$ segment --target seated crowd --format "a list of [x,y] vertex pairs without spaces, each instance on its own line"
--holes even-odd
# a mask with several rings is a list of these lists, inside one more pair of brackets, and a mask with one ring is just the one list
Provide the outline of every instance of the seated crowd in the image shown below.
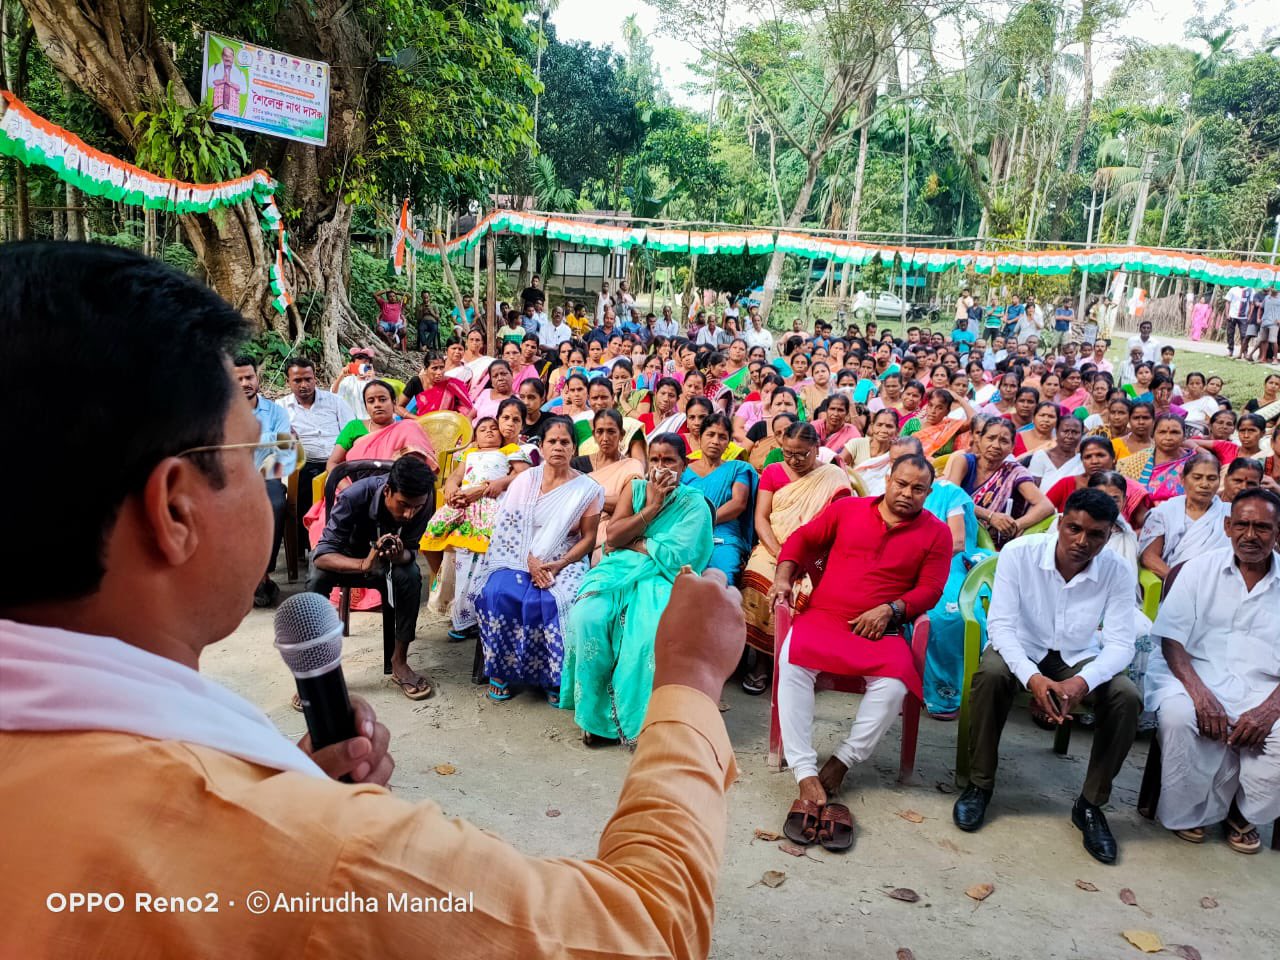
[[[775,689],[784,753],[799,785],[783,829],[794,842],[847,850],[856,829],[849,806],[832,800],[850,767],[867,759],[910,695],[938,720],[956,720],[967,702],[970,783],[954,805],[957,827],[978,830],[992,801],[1001,734],[1017,693],[1028,690],[1035,721],[1053,727],[1073,713],[1096,728],[1084,783],[1071,815],[1093,857],[1114,863],[1118,848],[1101,809],[1140,729],[1155,729],[1165,758],[1159,820],[1185,840],[1203,841],[1206,827],[1224,822],[1229,844],[1244,853],[1260,848],[1259,828],[1280,815],[1280,557],[1280,375],[1267,377],[1261,397],[1226,398],[1222,380],[1193,371],[1175,379],[1171,348],[1160,349],[1144,323],[1117,375],[1101,338],[1082,344],[1069,323],[1055,347],[1015,315],[974,335],[961,316],[951,334],[910,326],[900,338],[872,323],[770,334],[756,311],[696,311],[681,329],[669,309],[642,318],[629,294],[603,295],[594,319],[573,302],[545,314],[539,286],[525,291],[525,311],[508,311],[491,346],[470,311],[406,384],[376,375],[373,353],[358,352],[330,391],[318,388],[314,363],[298,356],[287,363],[288,396],[278,405],[260,395],[252,361],[241,357],[236,372],[267,437],[293,431],[305,452],[297,503],[312,549],[308,590],[355,587],[354,608],[394,607],[393,681],[413,700],[432,695],[432,682],[407,665],[422,597],[419,552],[451,605],[450,641],[477,637],[489,698],[503,703],[525,689],[572,713],[587,745],[633,744],[645,716],[654,672],[653,635],[679,571],[718,568],[740,589],[747,624],[740,684],[749,695]],[[866,691],[848,736],[820,767],[813,740],[814,692],[822,672],[864,678]],[[336,493],[330,511],[310,493],[313,478],[364,460],[384,465]],[[435,450],[423,424],[442,412],[467,418],[470,444],[461,451]],[[998,554],[988,608],[960,609],[961,590],[972,568]],[[964,662],[965,620],[981,622],[985,649],[968,686]],[[930,629],[922,662],[911,648],[911,624],[927,615]],[[1165,596],[1153,621],[1139,581],[1159,580]],[[269,568],[258,591],[260,606],[275,601]],[[278,545],[285,498],[273,487]],[[779,637],[780,604],[796,614]]]

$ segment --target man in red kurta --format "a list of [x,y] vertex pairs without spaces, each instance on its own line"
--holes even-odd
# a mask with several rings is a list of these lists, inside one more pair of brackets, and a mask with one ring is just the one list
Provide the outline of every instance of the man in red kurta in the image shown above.
[[[845,805],[827,803],[828,795],[837,790],[851,764],[865,760],[899,712],[907,690],[921,697],[923,683],[900,629],[939,602],[948,576],[953,543],[948,526],[922,509],[935,475],[931,462],[919,455],[907,455],[894,460],[883,497],[839,499],[789,537],[781,551],[771,596],[789,604],[792,598],[792,583],[817,562],[825,560],[821,580],[784,641],[778,664],[778,705],[785,757],[798,780],[800,797],[787,817],[787,835],[798,842],[822,840],[829,849],[842,849],[848,844],[826,842],[833,833],[852,843],[852,819]],[[866,677],[866,691],[849,735],[819,771],[812,739],[816,680],[820,672]]]

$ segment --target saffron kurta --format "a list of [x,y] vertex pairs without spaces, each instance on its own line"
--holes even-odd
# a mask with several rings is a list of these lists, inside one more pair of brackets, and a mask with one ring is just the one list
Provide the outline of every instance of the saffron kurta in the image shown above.
[[847,675],[892,677],[901,680],[918,697],[922,695],[922,681],[904,638],[888,635],[875,642],[852,633],[849,623],[868,610],[899,599],[906,607],[905,619],[909,622],[934,606],[942,595],[950,571],[952,543],[948,526],[924,510],[912,520],[889,527],[879,514],[879,498],[847,498],[835,501],[813,520],[800,528],[784,543],[778,562],[794,561],[804,570],[825,559],[822,576],[813,593],[808,607],[796,617],[792,630],[790,661],[798,666]]

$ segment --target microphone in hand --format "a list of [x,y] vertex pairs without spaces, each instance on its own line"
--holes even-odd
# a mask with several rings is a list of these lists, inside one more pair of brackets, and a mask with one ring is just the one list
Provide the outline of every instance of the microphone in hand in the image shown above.
[[355,719],[341,666],[342,625],[327,598],[316,593],[300,593],[289,598],[277,608],[274,620],[275,645],[295,679],[313,749],[318,750],[357,736]]

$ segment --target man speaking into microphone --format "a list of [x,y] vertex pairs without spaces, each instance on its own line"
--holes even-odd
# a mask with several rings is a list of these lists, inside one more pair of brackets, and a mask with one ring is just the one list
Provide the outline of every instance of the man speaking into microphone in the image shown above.
[[[240,315],[208,289],[160,263],[121,249],[75,244],[23,244],[0,247],[0,397],[24,447],[55,451],[44,463],[0,470],[0,494],[12,505],[6,540],[25,562],[0,579],[0,802],[8,823],[0,888],[0,957],[225,957],[701,957],[710,949],[715,881],[726,835],[726,792],[736,768],[716,701],[739,657],[743,630],[739,601],[720,576],[679,576],[655,640],[655,688],[632,765],[594,861],[535,859],[428,803],[412,804],[384,790],[393,770],[387,732],[364,701],[355,700],[357,737],[317,751],[288,742],[253,705],[198,673],[201,651],[234,631],[249,609],[270,548],[273,520],[259,471],[261,431],[231,380],[230,354],[248,335]],[[61,380],[94,383],[107,368],[120,388],[99,391],[72,416],[48,416],[49,380],[29,360],[56,355]],[[388,893],[403,903],[470,896],[470,913],[388,912]],[[278,892],[305,904],[383,905],[376,916],[271,907]],[[155,910],[155,897],[179,898],[182,910]]]

